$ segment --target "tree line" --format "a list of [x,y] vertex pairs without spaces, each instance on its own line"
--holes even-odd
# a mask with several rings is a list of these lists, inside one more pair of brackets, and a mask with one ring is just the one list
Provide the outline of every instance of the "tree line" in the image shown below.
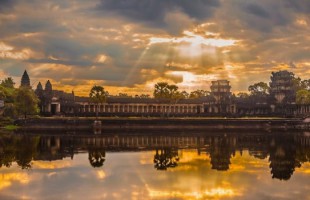
[[6,117],[15,118],[19,116],[24,116],[22,117],[27,118],[27,115],[34,115],[39,113],[39,109],[38,106],[39,100],[35,93],[34,92],[30,87],[23,87],[15,88],[15,83],[11,77],[8,77],[1,81],[0,86],[0,100],[4,101],[5,106],[1,109],[2,115],[2,116]]
[[[186,91],[180,91],[177,85],[164,82],[159,82],[154,85],[153,97],[159,99],[164,99],[171,103],[177,103],[178,100],[183,99],[196,99],[198,98],[212,96],[210,91],[201,89],[196,90],[189,93]],[[310,79],[304,80],[300,78],[295,76],[294,72],[289,72],[285,70],[274,73],[281,76],[286,76],[292,84],[291,86],[293,91],[296,91],[293,95],[295,99],[293,100],[298,104],[310,104]],[[248,92],[241,92],[236,94],[232,94],[232,98],[237,98],[243,100],[247,100],[251,102],[261,102],[270,99],[272,81],[269,84],[264,82],[258,82],[253,84],[248,87]],[[105,91],[103,87],[99,86],[95,86],[91,89],[90,96],[94,102],[101,103],[105,102],[105,100],[109,95],[109,93]],[[131,96],[126,93],[120,93],[114,97],[137,98],[151,98],[151,96],[146,94]],[[97,98],[100,93],[106,97]],[[100,99],[105,99],[101,102]],[[95,91],[96,95],[93,95]],[[273,76],[272,74],[271,80]]]

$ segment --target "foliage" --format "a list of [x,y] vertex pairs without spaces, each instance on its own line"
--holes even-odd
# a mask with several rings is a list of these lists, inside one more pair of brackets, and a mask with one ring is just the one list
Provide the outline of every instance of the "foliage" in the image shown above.
[[96,105],[96,117],[98,117],[98,105],[101,103],[107,102],[106,101],[109,94],[107,91],[106,92],[102,86],[96,86],[96,85],[92,87],[90,92],[89,97],[91,98],[91,102],[92,100]]
[[13,125],[8,125],[4,127],[6,130],[13,131],[19,128],[17,127],[19,126]]
[[249,94],[247,93],[241,92],[237,94],[237,97],[242,99],[246,99],[249,98]]
[[8,88],[14,88],[15,83],[12,78],[13,77],[9,77],[5,78],[5,79],[1,81],[1,86]]
[[251,95],[258,96],[264,96],[268,95],[270,89],[267,83],[261,82],[260,82],[249,86],[248,88],[248,92],[249,91]]
[[198,98],[206,96],[209,96],[210,94],[210,92],[205,90],[194,90],[196,91],[192,91],[189,96],[189,98]]
[[306,80],[304,80],[300,81],[300,89],[310,90],[310,79]]
[[119,92],[118,97],[124,97],[131,98],[133,96],[131,96],[126,93],[120,93]]
[[148,94],[142,94],[140,95],[135,95],[135,98],[146,99],[150,98],[150,95]]
[[2,99],[6,102],[4,103],[13,103],[14,101],[14,96],[16,89],[14,88],[6,87],[2,85],[0,85],[0,99]]
[[107,97],[110,94],[107,91],[106,92],[102,86],[96,86],[96,85],[92,87],[90,92],[89,96],[93,102],[99,104],[99,103],[103,103],[105,102]]
[[0,84],[0,98],[2,101],[3,99],[5,104],[3,110],[3,116],[14,118],[17,114],[14,102],[15,102],[15,97],[16,89],[14,88],[8,87],[7,88],[5,84]]
[[38,106],[39,100],[37,96],[35,95],[34,91],[27,87],[22,87],[18,89],[17,88],[15,99],[15,106],[18,113],[19,114],[23,114],[26,119],[27,115],[34,114],[38,113],[39,109]]
[[164,99],[172,99],[178,92],[178,86],[174,85],[169,85],[168,83],[164,82],[158,82],[160,83],[156,83],[155,86],[154,93],[153,93],[155,98]]
[[184,99],[188,99],[189,97],[189,93],[185,92],[187,91],[182,91],[181,93],[180,91],[181,98]]
[[303,89],[298,91],[297,90],[296,99],[296,103],[299,104],[310,104],[310,91],[306,90],[307,89]]
[[4,108],[3,115],[3,116],[7,117],[14,118],[17,116],[17,112],[16,107],[14,103],[6,103]]

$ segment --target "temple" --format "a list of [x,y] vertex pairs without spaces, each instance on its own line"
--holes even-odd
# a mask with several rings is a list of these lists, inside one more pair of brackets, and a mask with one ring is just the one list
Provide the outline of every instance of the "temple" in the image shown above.
[[26,70],[25,70],[22,76],[21,81],[21,87],[31,87],[30,83],[30,79]]
[[[232,94],[229,80],[222,80],[212,81],[210,89],[211,91],[210,95],[192,99],[180,99],[172,103],[168,99],[148,98],[139,98],[112,96],[107,97],[106,102],[98,105],[91,101],[89,97],[83,97],[75,96],[74,92],[68,93],[58,90],[54,90],[52,84],[49,80],[45,83],[45,88],[40,81],[34,91],[40,100],[39,106],[41,115],[48,116],[58,115],[71,116],[96,116],[96,107],[99,115],[100,116],[121,116],[168,117],[182,117],[186,116],[190,117],[211,116],[231,117],[254,116],[276,116],[287,117],[306,116],[310,115],[310,105],[300,105],[295,102],[296,92],[292,82],[291,74],[285,70],[280,72],[272,73],[270,87],[270,95],[258,98],[253,101],[253,99],[246,99],[238,98]],[[25,86],[30,87],[30,78],[25,70],[21,80],[21,86]]]

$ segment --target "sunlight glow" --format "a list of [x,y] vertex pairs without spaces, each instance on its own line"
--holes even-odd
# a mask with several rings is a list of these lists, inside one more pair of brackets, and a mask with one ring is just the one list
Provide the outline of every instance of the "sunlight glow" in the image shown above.
[[98,56],[97,61],[99,63],[104,63],[106,61],[107,57],[106,55],[102,54]]
[[153,198],[163,198],[192,199],[199,199],[214,198],[218,198],[231,197],[241,195],[237,193],[232,189],[219,187],[217,188],[208,189],[206,190],[201,192],[197,191],[190,192],[174,191],[160,191],[150,190],[149,193],[150,197]]
[[5,44],[6,43],[1,42],[0,45],[0,52],[2,53],[4,51],[9,51],[13,50],[13,47]]
[[168,75],[177,77],[181,77],[181,82],[176,84],[183,90],[185,89],[187,90],[204,89],[208,89],[208,85],[206,84],[209,84],[211,80],[214,80],[218,78],[214,75],[210,74],[199,74],[197,75],[187,71],[169,71],[165,74]]
[[202,45],[217,47],[220,47],[231,46],[235,44],[236,40],[225,39],[217,38],[206,38],[200,35],[194,33],[190,31],[185,31],[183,32],[184,36],[182,37],[169,38],[159,37],[151,37],[150,40],[149,45],[155,44],[158,43],[187,43],[193,45],[193,46]]
[[23,49],[20,51],[14,51],[14,47],[4,44],[6,43],[0,42],[0,58],[4,58],[15,59],[19,60],[28,59],[32,53],[33,52],[29,49]]

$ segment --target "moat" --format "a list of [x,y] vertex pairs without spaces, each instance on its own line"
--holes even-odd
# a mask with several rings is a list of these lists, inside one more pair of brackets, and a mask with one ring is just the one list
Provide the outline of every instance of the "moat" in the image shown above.
[[197,130],[171,131],[115,131],[109,130],[96,134],[92,132],[49,132],[45,131],[33,132],[20,131],[16,133],[7,134],[3,133],[0,137],[0,199],[166,199],[309,199],[310,157],[310,132],[288,131],[264,131],[260,130],[252,131],[203,131]]

